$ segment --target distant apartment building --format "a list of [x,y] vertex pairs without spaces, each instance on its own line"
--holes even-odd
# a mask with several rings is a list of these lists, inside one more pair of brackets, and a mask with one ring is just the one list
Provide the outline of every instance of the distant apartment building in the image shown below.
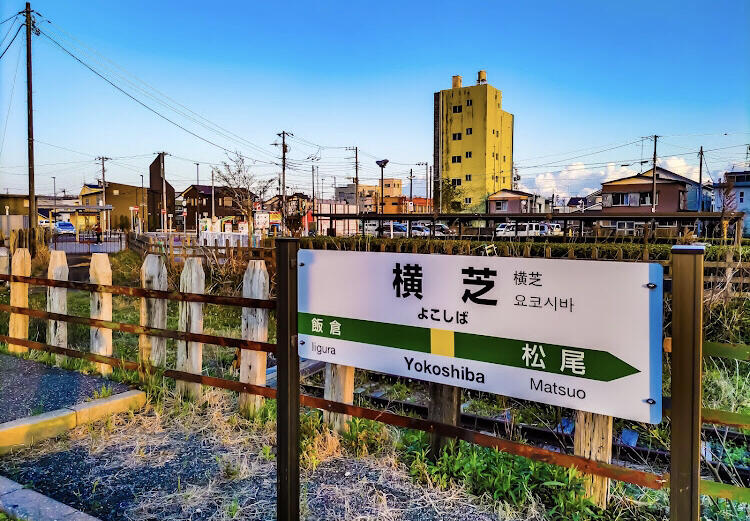
[[512,189],[502,189],[492,194],[487,198],[485,212],[489,214],[518,213],[544,213],[551,212],[551,200],[539,195]]
[[[381,183],[379,179],[377,185],[367,185],[359,184],[358,188],[359,196],[359,212],[376,212],[381,194]],[[393,203],[392,199],[402,197],[403,184],[403,180],[395,178],[383,178],[383,196],[386,200],[386,206]],[[335,200],[342,201],[352,205],[356,204],[357,198],[355,194],[355,184],[351,183],[341,187],[335,187]]]
[[[710,210],[712,188],[706,185],[701,188],[697,182],[657,166],[656,185],[656,212],[669,213],[688,211]],[[649,171],[624,178],[602,183],[602,212],[609,215],[642,214],[651,213],[653,188],[653,168]]]
[[[435,179],[446,179],[461,190],[462,208],[467,211],[484,211],[487,197],[499,190],[512,188],[513,176],[513,149],[514,115],[502,109],[502,92],[487,83],[486,71],[479,71],[476,85],[463,87],[461,76],[454,76],[451,89],[439,91],[434,94],[434,151]],[[435,188],[436,198],[439,193],[439,187]]]

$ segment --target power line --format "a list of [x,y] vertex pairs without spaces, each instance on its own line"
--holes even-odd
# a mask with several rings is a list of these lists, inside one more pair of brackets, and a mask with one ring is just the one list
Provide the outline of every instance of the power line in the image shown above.
[[2,139],[0,139],[0,159],[2,158],[2,154],[4,150],[4,144],[7,133],[7,127],[13,103],[16,81],[20,62],[20,58],[22,50],[22,46],[19,46],[16,65],[10,94],[9,99],[8,109],[6,113],[5,121],[3,127]]
[[4,50],[0,54],[0,59],[2,59],[5,54],[14,42],[20,31],[24,26],[24,24],[20,24],[13,37]]
[[[220,149],[229,154],[237,153],[211,140],[204,137],[181,125],[140,100],[119,86],[91,66],[61,44],[45,32],[40,30],[41,34],[78,62],[117,90],[149,111],[168,122],[200,140]],[[262,161],[251,157],[245,158],[254,161]]]
[[[116,76],[120,79],[166,108],[171,110],[210,131],[220,135],[226,139],[242,144],[270,157],[275,158],[273,153],[213,122],[170,97],[156,88],[85,43],[79,40],[45,17],[47,22],[64,37],[68,39],[76,49],[88,55],[109,71],[110,74]],[[185,110],[188,114],[178,109],[175,105]],[[111,64],[116,70],[108,66],[104,62]],[[125,75],[119,74],[115,71],[120,70]],[[127,78],[133,79],[136,83]],[[171,104],[164,101],[168,100]],[[145,89],[139,85],[143,85]]]

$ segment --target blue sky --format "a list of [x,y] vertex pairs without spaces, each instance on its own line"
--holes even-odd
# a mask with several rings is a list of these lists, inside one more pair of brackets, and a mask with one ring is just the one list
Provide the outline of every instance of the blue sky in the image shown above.
[[[219,136],[137,92],[137,96],[175,121],[222,146],[273,163],[275,133],[286,129],[305,141],[292,141],[290,156],[299,161],[289,175],[290,186],[310,190],[310,155],[322,157],[317,163],[327,189],[353,175],[349,151],[338,148],[319,149],[310,143],[332,147],[360,146],[363,181],[376,175],[373,156],[391,158],[390,174],[408,176],[409,163],[432,161],[432,93],[450,86],[452,74],[462,74],[465,84],[475,82],[477,70],[486,68],[489,82],[503,91],[503,108],[515,114],[515,161],[525,187],[547,193],[578,194],[596,188],[602,180],[639,170],[631,161],[650,157],[653,143],[639,138],[659,133],[662,164],[687,175],[696,175],[698,146],[713,150],[705,157],[714,176],[745,156],[741,145],[750,142],[750,6],[747,1],[677,2],[289,2],[282,5],[271,2],[60,2],[34,1],[41,29],[96,67],[118,65],[179,103],[257,146]],[[91,156],[122,157],[108,164],[108,180],[137,183],[157,150],[168,151],[167,177],[179,189],[196,179],[194,160],[211,163],[223,160],[225,152],[184,132],[131,101],[61,51],[42,35],[34,39],[35,130],[39,191],[51,192],[53,175],[59,186],[77,192],[83,179],[93,181],[98,169]],[[7,124],[0,162],[1,187],[14,191],[26,190],[25,75],[21,35],[0,62],[0,124]],[[1,20],[23,8],[22,2],[3,1]],[[259,176],[276,176],[278,167],[260,163],[255,167]],[[417,167],[416,192],[424,189],[423,167]],[[636,141],[632,145],[594,154],[598,150]],[[201,165],[202,180],[208,180],[209,164]],[[9,30],[12,21],[0,26],[0,39]],[[120,78],[117,83],[135,94]]]

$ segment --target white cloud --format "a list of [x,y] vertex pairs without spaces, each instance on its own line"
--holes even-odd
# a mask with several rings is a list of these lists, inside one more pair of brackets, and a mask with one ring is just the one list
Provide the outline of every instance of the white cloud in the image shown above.
[[[675,173],[691,179],[698,182],[699,176],[699,166],[688,164],[684,157],[671,156],[666,158],[660,158],[658,161],[658,166],[662,167]],[[706,176],[706,172],[704,170],[704,177]]]
[[563,198],[586,195],[600,189],[603,182],[630,176],[639,173],[630,167],[619,166],[614,164],[609,164],[602,168],[595,169],[587,168],[584,163],[580,162],[569,165],[560,171],[551,171],[535,175],[528,191],[536,192],[548,196],[554,194]]

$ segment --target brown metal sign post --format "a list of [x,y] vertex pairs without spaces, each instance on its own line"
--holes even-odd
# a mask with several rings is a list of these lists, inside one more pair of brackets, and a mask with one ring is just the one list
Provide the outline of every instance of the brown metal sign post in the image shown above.
[[671,394],[672,398],[671,417],[672,426],[670,488],[670,519],[674,521],[698,521],[700,514],[700,460],[702,384],[701,380],[702,366],[702,352],[704,247],[700,245],[676,246],[672,247],[673,261],[672,384]]
[[299,462],[299,440],[300,380],[297,338],[297,254],[299,247],[299,240],[290,238],[276,238],[277,264],[277,348],[278,372],[277,409],[277,521],[299,521],[299,489],[300,485]]

